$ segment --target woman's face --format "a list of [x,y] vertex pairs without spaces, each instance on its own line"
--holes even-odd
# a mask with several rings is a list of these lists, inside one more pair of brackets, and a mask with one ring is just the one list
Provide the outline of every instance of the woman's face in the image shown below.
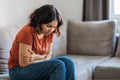
[[56,20],[51,21],[50,23],[44,24],[41,25],[42,31],[45,35],[48,35],[55,31],[57,27],[58,23],[58,21]]

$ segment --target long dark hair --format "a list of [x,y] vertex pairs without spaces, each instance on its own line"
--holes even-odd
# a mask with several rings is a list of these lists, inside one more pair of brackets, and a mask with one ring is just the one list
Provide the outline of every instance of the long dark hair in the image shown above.
[[51,21],[56,20],[58,21],[57,29],[55,31],[58,35],[59,36],[61,32],[60,31],[60,27],[63,23],[63,20],[61,15],[59,11],[52,5],[45,5],[39,8],[34,11],[33,12],[30,16],[29,19],[30,17],[30,26],[31,26],[36,29],[35,30],[38,34],[41,30],[41,25],[44,24],[50,23]]

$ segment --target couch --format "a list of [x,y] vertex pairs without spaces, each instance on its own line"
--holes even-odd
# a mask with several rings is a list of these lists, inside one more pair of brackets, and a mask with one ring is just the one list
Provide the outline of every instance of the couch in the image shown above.
[[[53,53],[52,57],[61,56],[63,55],[71,57],[73,59],[75,66],[76,80],[120,80],[120,75],[119,77],[120,71],[120,57],[119,59],[120,53],[120,38],[118,35],[117,30],[118,24],[117,26],[117,21],[113,20],[94,21],[88,21],[84,22],[71,20],[66,20],[65,19],[64,24],[61,28],[62,33],[60,37],[57,37],[56,35],[55,40],[53,46]],[[0,80],[10,80],[9,78],[7,66],[7,62],[9,55],[9,51],[13,41],[16,34],[24,24],[20,25],[15,25],[3,27],[0,27]]]

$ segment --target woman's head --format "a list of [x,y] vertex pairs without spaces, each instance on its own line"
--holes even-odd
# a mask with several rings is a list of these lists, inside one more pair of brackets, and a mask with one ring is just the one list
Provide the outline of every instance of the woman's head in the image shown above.
[[36,29],[34,30],[38,33],[42,33],[40,32],[42,31],[47,33],[48,31],[48,33],[52,31],[52,32],[56,32],[59,36],[60,34],[60,27],[63,23],[63,20],[61,15],[59,11],[52,5],[45,5],[35,10],[30,16],[30,25]]

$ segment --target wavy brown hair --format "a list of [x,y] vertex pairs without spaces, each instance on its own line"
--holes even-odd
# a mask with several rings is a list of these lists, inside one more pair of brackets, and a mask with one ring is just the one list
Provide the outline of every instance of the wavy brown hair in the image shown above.
[[51,21],[56,20],[58,21],[57,29],[54,31],[58,36],[62,33],[60,31],[60,27],[63,23],[63,20],[61,15],[59,11],[52,5],[45,5],[39,8],[34,11],[33,10],[33,14],[32,12],[29,18],[30,18],[30,26],[31,26],[36,29],[34,30],[38,33],[42,32],[41,31],[41,25],[44,24],[50,23]]

